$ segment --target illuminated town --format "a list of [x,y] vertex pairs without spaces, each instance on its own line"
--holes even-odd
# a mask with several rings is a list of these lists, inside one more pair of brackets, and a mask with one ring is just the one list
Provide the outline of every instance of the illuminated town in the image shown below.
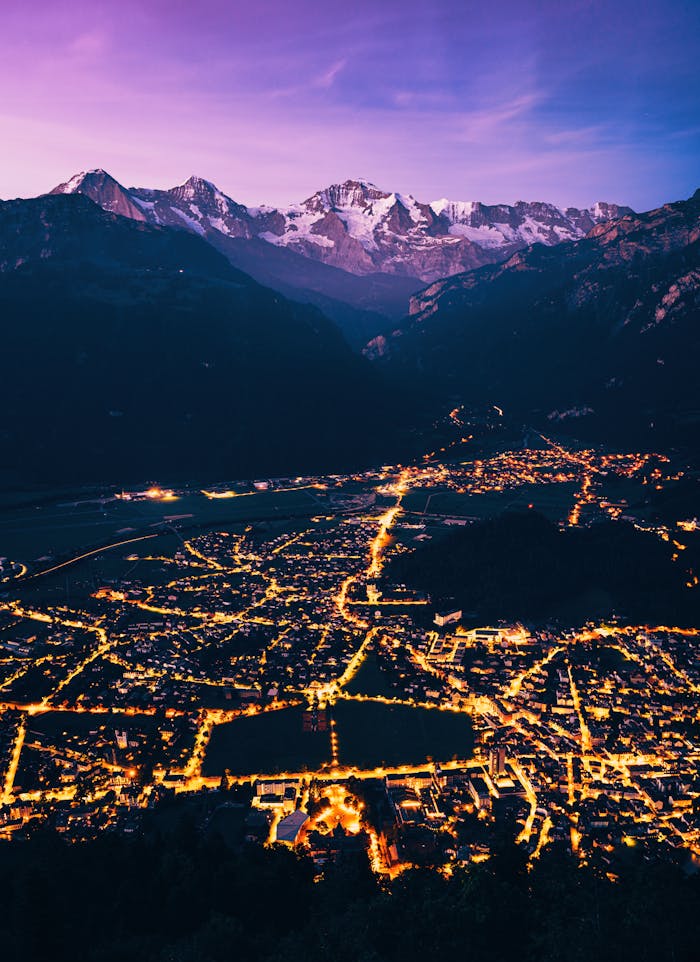
[[[309,853],[320,868],[345,853],[366,851],[375,872],[393,876],[412,865],[452,866],[489,859],[495,840],[512,839],[532,862],[555,841],[582,860],[607,858],[620,847],[661,843],[671,857],[700,857],[700,749],[698,629],[612,620],[579,624],[470,623],[466,613],[385,577],[390,560],[511,505],[546,512],[563,528],[623,519],[673,545],[676,565],[696,529],[693,518],[660,525],[630,507],[636,491],[659,490],[682,474],[662,456],[570,448],[539,435],[536,445],[469,458],[469,436],[411,466],[391,466],[350,476],[273,479],[189,489],[151,487],[54,505],[60,524],[83,508],[111,520],[113,537],[96,548],[84,543],[30,559],[27,552],[3,559],[0,613],[0,836],[21,838],[44,823],[73,839],[87,839],[106,829],[129,833],[167,800],[209,799],[206,819],[228,821],[240,841],[289,844]],[[694,571],[683,569],[687,591],[698,585]],[[449,416],[461,433],[460,410]]]
[[165,2],[158,0],[11,0],[1,5],[0,340],[0,962],[700,962],[700,14],[700,3],[684,0],[469,3],[464,0]]

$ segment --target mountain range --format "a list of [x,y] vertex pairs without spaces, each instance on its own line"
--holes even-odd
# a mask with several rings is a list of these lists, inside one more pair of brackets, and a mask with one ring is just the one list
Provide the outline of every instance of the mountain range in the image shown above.
[[697,443],[700,408],[697,368],[700,346],[700,190],[689,199],[596,225],[585,238],[551,247],[536,244],[519,251],[501,263],[440,280],[412,297],[409,316],[387,337],[380,336],[367,345],[366,354],[409,379],[420,377],[439,387],[443,395],[482,403],[486,398],[511,412],[577,433],[634,438],[644,444]]
[[[431,425],[456,403],[504,407],[512,421],[601,440],[616,437],[645,446],[696,445],[700,398],[696,376],[700,302],[700,195],[642,214],[601,204],[589,211],[561,211],[548,205],[528,205],[530,211],[441,202],[426,207],[356,181],[319,192],[296,210],[252,209],[237,205],[205,181],[193,179],[170,191],[126,190],[102,171],[79,176],[40,198],[0,202],[0,312],[4,350],[0,355],[0,472],[44,478],[230,477],[333,469],[413,456],[423,450]],[[425,284],[400,270],[423,263],[429,247],[493,260]],[[321,249],[345,260],[345,269],[315,258]],[[523,247],[526,227],[540,239]]]
[[320,190],[301,203],[285,208],[247,207],[226,196],[212,183],[196,175],[173,189],[125,188],[102,169],[77,174],[51,192],[55,194],[83,193],[105,210],[142,222],[196,232],[223,253],[233,265],[289,297],[315,304],[339,324],[350,341],[357,343],[386,327],[386,321],[406,314],[410,296],[428,282],[496,262],[532,242],[551,245],[583,237],[593,226],[632,211],[613,204],[599,203],[589,209],[561,208],[541,202],[489,206],[476,202],[455,202],[444,199],[425,205],[409,195],[382,191],[366,180],[352,180]]
[[352,352],[335,325],[314,307],[290,301],[237,270],[201,236],[106,212],[82,194],[0,202],[0,310],[3,349],[0,353],[0,473],[44,478],[127,479],[154,477],[239,477],[257,473],[280,474],[384,458],[404,417],[402,406],[367,360]]

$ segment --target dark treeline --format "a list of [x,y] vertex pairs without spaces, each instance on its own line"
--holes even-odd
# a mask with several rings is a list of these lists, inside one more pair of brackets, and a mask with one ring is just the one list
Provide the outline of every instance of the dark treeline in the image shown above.
[[230,960],[374,962],[408,962],[433,959],[552,962],[584,960],[644,962],[664,958],[680,962],[696,960],[700,926],[700,880],[666,864],[631,860],[615,882],[591,866],[579,868],[568,854],[547,850],[529,873],[515,848],[447,879],[432,870],[409,870],[389,884],[374,877],[364,863],[336,866],[316,883],[312,865],[287,849],[252,847],[233,852],[218,840],[183,831],[167,841],[106,836],[94,842],[67,844],[51,834],[0,846],[0,940],[3,962],[50,959],[54,962],[226,962]]
[[[674,545],[625,523],[613,522],[562,530],[533,511],[510,512],[456,531],[446,538],[423,545],[412,553],[399,556],[386,569],[387,578],[430,593],[436,603],[451,598],[464,609],[486,619],[499,618],[528,620],[555,616],[563,611],[562,603],[580,600],[585,610],[587,593],[604,593],[603,606],[640,623],[654,622],[667,625],[696,623],[699,615],[697,595],[685,587],[686,570],[697,562],[697,543],[686,534],[683,539],[690,545],[680,560],[673,562]],[[584,617],[593,617],[601,611],[584,611]]]

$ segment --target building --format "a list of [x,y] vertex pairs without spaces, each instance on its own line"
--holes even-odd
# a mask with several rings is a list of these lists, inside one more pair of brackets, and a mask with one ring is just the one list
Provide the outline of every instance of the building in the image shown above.
[[307,813],[302,810],[296,810],[280,820],[276,827],[276,831],[275,835],[276,841],[286,844],[295,845],[298,840],[303,827],[309,819]]
[[462,609],[447,609],[440,612],[436,612],[434,618],[434,623],[439,627],[443,627],[448,624],[459,622],[462,616]]
[[387,791],[396,788],[407,788],[415,791],[419,791],[431,789],[437,785],[437,781],[435,773],[431,770],[425,770],[420,772],[400,774],[391,774],[385,776],[385,786]]
[[295,808],[299,787],[299,781],[295,779],[266,779],[256,781],[255,792],[252,803],[255,808],[279,808],[287,812],[292,812]]
[[486,780],[477,774],[469,778],[468,788],[475,805],[478,810],[490,810],[491,806],[491,795]]
[[473,641],[477,643],[493,644],[501,640],[502,632],[498,629],[486,627],[472,629],[470,636]]
[[489,773],[492,778],[497,778],[505,774],[506,756],[506,748],[503,746],[493,746],[489,754]]
[[310,831],[306,839],[306,845],[310,855],[317,865],[357,858],[363,855],[369,847],[370,841],[369,836],[363,831],[354,834],[345,832],[339,823],[330,833],[324,834],[317,831]]

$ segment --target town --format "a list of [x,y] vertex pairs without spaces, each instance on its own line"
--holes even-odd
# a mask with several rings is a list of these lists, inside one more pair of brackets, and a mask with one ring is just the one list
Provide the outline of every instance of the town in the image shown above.
[[[610,862],[621,846],[659,845],[676,861],[700,859],[699,629],[673,625],[638,625],[620,617],[577,624],[473,623],[467,611],[385,577],[391,559],[502,510],[537,510],[565,528],[621,519],[673,546],[677,565],[696,526],[689,517],[662,524],[634,505],[682,475],[665,457],[566,447],[541,435],[533,445],[466,460],[469,437],[460,437],[455,450],[431,453],[418,466],[389,466],[355,475],[237,482],[198,490],[159,487],[115,492],[100,503],[102,513],[144,510],[147,523],[120,529],[110,544],[45,557],[4,557],[0,593],[0,838],[21,838],[45,824],[76,840],[105,831],[136,832],[144,819],[179,806],[198,811],[201,825],[237,843],[284,843],[308,852],[318,866],[364,852],[375,871],[392,876],[411,865],[451,866],[488,859],[495,845],[512,840],[534,861],[547,845],[560,844],[583,860]],[[698,586],[695,572],[683,569],[688,592]],[[449,415],[461,433],[460,410]]]

